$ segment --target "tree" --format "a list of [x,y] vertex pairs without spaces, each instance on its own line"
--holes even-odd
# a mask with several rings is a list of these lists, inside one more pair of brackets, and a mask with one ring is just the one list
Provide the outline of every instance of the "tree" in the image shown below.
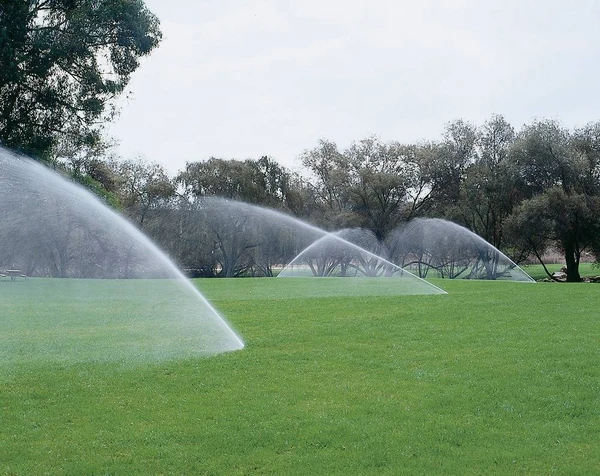
[[448,124],[444,132],[444,140],[436,145],[430,166],[430,171],[434,189],[433,198],[436,207],[435,214],[440,215],[450,215],[460,197],[460,188],[465,176],[465,170],[475,159],[477,131],[475,126],[462,120],[457,120]]
[[507,231],[513,238],[513,242],[522,248],[537,257],[549,276],[551,275],[545,266],[542,256],[546,249],[553,244],[563,251],[567,269],[567,282],[578,282],[582,280],[579,271],[579,265],[582,253],[585,249],[596,250],[600,249],[600,197],[587,197],[582,194],[568,194],[558,186],[547,191],[523,202],[515,211],[507,221]]
[[167,250],[169,254],[190,277],[216,277],[218,264],[216,253],[215,238],[206,222],[206,218],[197,203],[181,198],[178,202],[173,204],[172,208],[164,208],[154,211],[157,217],[152,226],[148,231],[150,235],[163,249]]
[[515,183],[514,169],[508,160],[510,150],[515,138],[515,132],[511,125],[501,116],[495,115],[480,128],[477,141],[477,153],[473,163],[465,169],[465,176],[461,184],[459,204],[457,212],[461,222],[468,228],[499,249],[503,246],[503,222],[511,213],[519,198],[519,193]]
[[555,187],[561,187],[567,194],[577,189],[577,169],[572,147],[570,133],[556,121],[548,120],[542,120],[526,126],[520,132],[511,151],[511,159],[518,173],[516,177],[517,184],[524,194],[524,198],[529,198]]
[[580,281],[579,268],[580,259],[584,250],[599,250],[600,246],[599,192],[596,129],[592,126],[572,134],[555,121],[538,121],[522,130],[511,153],[511,160],[516,168],[518,185],[525,199],[512,215],[508,228],[514,243],[523,250],[529,249],[542,263],[543,250],[552,245],[563,251],[567,268],[567,281],[574,282]]
[[239,199],[244,194],[243,173],[242,169],[243,163],[236,160],[228,160],[211,157],[208,161],[187,163],[184,171],[179,174],[176,181],[183,186],[187,194],[197,197],[206,196],[217,196],[226,198]]
[[572,135],[571,143],[575,156],[574,160],[577,164],[580,172],[577,179],[580,189],[587,194],[600,195],[600,122],[591,123],[580,129],[576,129]]
[[118,179],[116,170],[110,158],[110,149],[115,144],[102,140],[88,144],[80,144],[72,139],[68,140],[62,140],[55,149],[56,160],[53,160],[51,165],[56,169],[66,173],[81,185],[88,189],[114,208],[120,209],[121,205],[116,193]]
[[[185,200],[194,211],[189,215],[195,222],[186,236],[191,237],[195,233],[199,238],[213,244],[212,249],[203,250],[204,255],[210,254],[213,263],[211,268],[215,275],[229,277],[243,275],[256,275],[271,276],[273,264],[279,264],[292,257],[288,256],[294,242],[288,230],[265,222],[266,215],[261,213],[261,209],[247,204],[302,211],[306,190],[300,187],[297,176],[291,174],[269,157],[264,156],[257,160],[248,159],[244,161],[213,158],[203,162],[188,163],[185,170],[178,175],[177,181],[183,187]],[[198,262],[199,255],[187,252]],[[209,268],[205,264],[203,274]],[[193,269],[199,269],[198,265],[193,265]]]
[[407,179],[407,190],[405,208],[405,215],[407,220],[411,219],[415,217],[427,214],[429,210],[435,206],[435,198],[439,193],[439,189],[444,183],[437,180],[436,164],[438,155],[439,146],[434,143],[421,143],[414,145],[407,145],[403,146],[403,152],[405,163],[405,168],[404,172]]
[[110,120],[115,112],[115,99],[124,92],[131,75],[138,68],[140,58],[148,54],[159,44],[161,37],[158,20],[145,6],[142,0],[16,0],[0,2],[0,142],[40,157],[49,158],[59,142],[67,140],[74,144],[92,144],[99,139],[102,123]]
[[311,175],[307,182],[310,186],[318,213],[314,213],[310,218],[328,229],[336,229],[352,226],[357,223],[358,218],[352,210],[351,198],[349,189],[350,181],[350,164],[346,155],[339,151],[337,145],[333,142],[321,139],[317,147],[303,152],[300,157],[303,165],[307,168]]
[[351,194],[353,210],[361,217],[361,225],[374,233],[378,240],[382,240],[403,218],[402,212],[406,199],[409,182],[408,166],[405,158],[403,146],[397,143],[384,144],[374,137],[365,139],[353,144],[345,153],[351,166],[351,184],[349,188]]
[[264,156],[257,160],[248,159],[244,161],[215,158],[211,158],[206,161],[187,163],[185,170],[178,175],[177,180],[184,188],[186,193],[195,197],[208,196],[217,196],[275,208],[283,207],[289,196],[291,177],[285,168],[281,167],[271,158]]
[[141,160],[135,161],[125,161],[114,165],[118,179],[118,189],[117,193],[124,208],[125,213],[141,227],[145,226],[145,221],[150,210],[159,208],[175,196],[175,182],[170,179],[163,167],[155,163],[148,163]]
[[274,160],[266,155],[257,160],[250,159],[245,161],[246,166],[249,170],[251,183],[255,185],[255,195],[253,203],[271,207],[278,208],[285,205],[288,200],[291,184],[291,175],[285,168],[281,166]]

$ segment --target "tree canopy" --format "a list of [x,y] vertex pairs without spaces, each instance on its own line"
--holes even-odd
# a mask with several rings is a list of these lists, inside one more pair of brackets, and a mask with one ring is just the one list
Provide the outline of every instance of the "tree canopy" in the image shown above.
[[124,92],[132,73],[138,68],[140,58],[148,54],[159,44],[161,37],[158,19],[147,9],[142,0],[3,0],[0,4],[0,142],[39,157],[48,158],[61,141],[90,145],[99,140],[101,125],[115,114],[115,99]]

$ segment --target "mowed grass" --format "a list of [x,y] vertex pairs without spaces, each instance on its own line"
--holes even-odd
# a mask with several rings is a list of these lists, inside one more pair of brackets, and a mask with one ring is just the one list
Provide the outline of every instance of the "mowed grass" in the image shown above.
[[3,304],[0,319],[0,361],[3,369],[47,362],[71,364],[78,361],[119,362],[123,365],[210,354],[222,348],[234,349],[240,347],[235,335],[222,332],[223,325],[218,315],[199,295],[195,288],[182,280],[102,280],[33,278],[26,281],[0,281],[0,300]]
[[31,361],[20,366],[0,367],[0,473],[5,474],[433,474],[598,474],[600,470],[600,405],[599,288],[594,284],[517,283],[464,281],[435,281],[448,295],[400,296],[315,296],[307,282],[290,279],[241,279],[233,280],[200,280],[195,283],[245,340],[246,349],[206,358],[191,358],[126,366],[109,363]]
[[[598,276],[600,275],[600,267],[594,263],[586,262],[584,263],[580,263],[579,268],[580,275],[583,277]],[[549,277],[541,265],[537,264],[524,266],[522,267],[534,280],[540,280]],[[564,264],[549,264],[545,267],[552,273],[559,271],[563,268]]]

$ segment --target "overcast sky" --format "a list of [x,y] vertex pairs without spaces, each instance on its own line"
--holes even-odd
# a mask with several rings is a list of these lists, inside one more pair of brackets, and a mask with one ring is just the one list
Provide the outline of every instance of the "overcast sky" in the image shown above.
[[446,123],[458,117],[479,125],[495,113],[503,115],[517,129],[537,118],[556,118],[569,128],[600,120],[600,2],[596,0],[506,0],[502,1],[472,0],[367,0],[145,0],[147,7],[159,17],[164,37],[160,47],[144,60],[130,82],[131,97],[122,103],[121,116],[108,132],[120,142],[119,153],[125,158],[141,157],[164,165],[171,173],[184,169],[185,163],[214,157],[244,159],[269,155],[281,164],[295,170],[301,168],[297,158],[303,150],[315,147],[322,137],[336,142],[341,149],[372,134],[386,141],[412,142],[439,139]]

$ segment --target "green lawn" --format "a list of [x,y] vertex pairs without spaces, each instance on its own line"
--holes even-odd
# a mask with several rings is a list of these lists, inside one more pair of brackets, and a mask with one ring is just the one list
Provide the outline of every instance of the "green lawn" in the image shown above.
[[[31,359],[19,365],[0,365],[0,475],[233,474],[563,474],[600,474],[600,390],[598,290],[595,284],[545,284],[463,281],[435,281],[448,295],[400,296],[320,296],[306,282],[290,279],[196,280],[202,291],[245,340],[246,349],[206,358],[189,357],[127,366],[117,362],[56,362]],[[10,299],[3,295],[3,310],[11,308]]]
[[[523,270],[529,274],[533,279],[538,280],[548,278],[548,276],[541,265],[536,264],[532,265],[522,266]],[[581,276],[596,276],[600,275],[600,268],[593,263],[580,263],[579,270]],[[562,264],[548,264],[546,267],[551,273],[559,271],[564,265]]]
[[1,345],[0,356],[4,369],[48,362],[71,364],[75,362],[117,362],[124,365],[163,361],[175,358],[212,354],[224,347],[230,349],[239,348],[235,336],[227,331],[217,313],[204,303],[194,288],[176,280],[91,280],[37,278],[24,281],[0,281],[0,298],[2,305],[0,324]]

